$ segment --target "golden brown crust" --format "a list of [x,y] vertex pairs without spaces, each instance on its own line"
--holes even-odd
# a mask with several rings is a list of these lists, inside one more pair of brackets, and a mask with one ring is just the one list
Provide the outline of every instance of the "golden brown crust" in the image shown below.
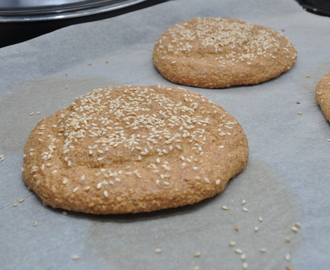
[[192,204],[220,193],[225,187],[229,179],[244,169],[248,158],[248,148],[247,139],[239,123],[221,107],[198,94],[176,87],[154,86],[119,86],[111,88],[98,89],[76,100],[68,107],[40,121],[32,131],[24,148],[23,176],[27,185],[40,196],[44,203],[53,207],[86,213],[103,214],[131,213],[146,212]]
[[330,72],[326,74],[325,75],[322,79],[321,79],[317,85],[316,90],[316,99],[323,113],[328,121],[330,121]]
[[154,65],[165,78],[172,82],[184,85],[207,88],[221,88],[239,85],[257,84],[278,76],[292,67],[296,60],[297,52],[291,42],[281,33],[265,27],[251,24],[235,19],[209,18],[195,18],[195,19],[177,24],[170,28],[162,34],[154,45],[153,58]]

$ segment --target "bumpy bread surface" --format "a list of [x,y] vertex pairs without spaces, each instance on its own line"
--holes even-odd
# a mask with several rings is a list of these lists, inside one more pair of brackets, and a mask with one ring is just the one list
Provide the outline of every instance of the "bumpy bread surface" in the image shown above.
[[330,121],[330,72],[326,74],[325,74],[323,78],[321,79],[317,85],[316,90],[316,99],[323,113],[328,121]]
[[165,78],[174,83],[191,86],[206,88],[223,88],[238,85],[242,85],[257,84],[278,76],[282,73],[287,71],[292,67],[296,60],[297,56],[297,51],[291,42],[281,33],[262,26],[250,24],[246,22],[235,19],[213,18],[199,18],[194,19],[177,24],[170,28],[162,34],[154,45],[153,58],[154,65]]
[[96,90],[75,100],[71,105],[40,121],[32,131],[24,149],[23,177],[28,187],[36,193],[46,205],[74,211],[99,214],[138,213],[193,204],[222,192],[229,180],[244,169],[248,159],[248,144],[246,136],[239,122],[222,108],[199,94],[177,87],[167,87],[159,86],[120,86]]

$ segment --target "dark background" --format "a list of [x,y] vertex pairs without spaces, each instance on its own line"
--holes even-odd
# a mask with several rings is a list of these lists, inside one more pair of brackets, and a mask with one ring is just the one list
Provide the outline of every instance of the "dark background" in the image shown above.
[[[22,42],[67,26],[84,22],[87,22],[105,19],[120,15],[126,13],[156,5],[171,0],[150,0],[129,7],[104,13],[76,18],[70,19],[55,20],[32,22],[12,22],[0,23],[0,48]],[[330,16],[330,0],[296,0],[306,11],[325,16]]]
[[144,2],[120,9],[98,14],[70,19],[66,19],[31,22],[0,22],[0,48],[11,45],[31,39],[36,37],[53,31],[70,25],[100,20],[118,16],[122,14],[132,12],[136,10],[142,9],[168,1],[169,0],[150,0]]

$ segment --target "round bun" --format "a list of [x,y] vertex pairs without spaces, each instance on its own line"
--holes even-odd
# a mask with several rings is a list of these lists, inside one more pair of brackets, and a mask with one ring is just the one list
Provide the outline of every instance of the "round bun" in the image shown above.
[[120,86],[96,90],[75,100],[71,105],[40,121],[32,131],[24,149],[23,177],[28,187],[36,193],[46,205],[74,211],[98,214],[139,213],[193,204],[223,191],[229,179],[242,171],[248,161],[248,145],[246,136],[237,120],[220,107],[199,94],[176,87],[167,87],[159,86]]
[[278,76],[292,67],[296,60],[297,56],[297,51],[289,40],[281,33],[265,27],[251,24],[235,19],[212,18],[197,18],[177,24],[170,28],[162,34],[154,45],[153,58],[154,65],[165,78],[174,83],[191,86],[206,88],[221,88],[239,85],[257,84]]
[[316,90],[316,99],[323,113],[328,121],[330,121],[330,72],[329,72],[321,79],[317,85]]

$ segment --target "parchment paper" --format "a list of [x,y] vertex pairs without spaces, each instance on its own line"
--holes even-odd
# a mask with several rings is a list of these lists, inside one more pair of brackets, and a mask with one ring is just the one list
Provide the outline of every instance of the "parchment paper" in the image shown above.
[[[20,44],[0,49],[0,152],[5,158],[0,164],[0,269],[180,269],[242,269],[244,262],[248,264],[248,269],[285,269],[288,265],[294,269],[328,269],[330,264],[330,213],[329,190],[330,128],[315,100],[315,85],[330,69],[330,18],[305,12],[294,0],[176,0],[110,19],[68,27]],[[212,90],[188,87],[187,89],[200,93],[223,107],[241,122],[249,140],[250,152],[249,163],[243,172],[231,180],[224,193],[195,205],[143,214],[98,216],[68,212],[66,216],[61,209],[55,210],[43,205],[37,196],[26,188],[21,176],[22,150],[30,132],[39,120],[70,104],[75,97],[85,94],[95,88],[124,84],[139,85],[172,85],[155,70],[151,58],[153,43],[169,26],[198,16],[206,16],[236,18],[282,31],[294,44],[298,51],[298,60],[291,70],[275,79],[258,85]],[[302,226],[296,234],[290,228],[298,221]],[[234,250],[239,249],[247,255],[245,261]],[[236,241],[235,247],[228,246],[230,241]],[[72,255],[79,255],[79,260],[73,260]],[[228,207],[228,212],[221,209],[224,204]],[[292,238],[290,244],[285,241],[286,237]],[[162,253],[155,253],[156,248],[162,249]],[[290,254],[290,261],[285,260],[286,254]],[[267,249],[265,253],[259,251],[263,248]],[[249,212],[242,211],[245,206]],[[199,251],[200,257],[194,256]],[[18,203],[24,197],[24,202]]]

